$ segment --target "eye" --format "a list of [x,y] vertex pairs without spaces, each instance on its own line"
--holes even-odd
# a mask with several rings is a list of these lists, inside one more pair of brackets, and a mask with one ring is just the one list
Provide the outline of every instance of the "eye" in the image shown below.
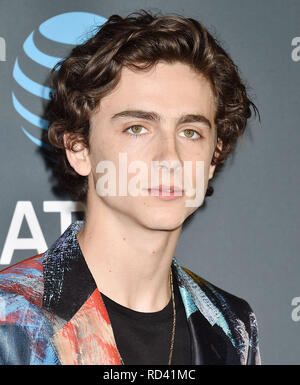
[[[181,133],[185,134],[183,136],[186,138],[190,139],[197,140],[201,138],[201,136],[197,131],[189,129],[185,129],[185,130],[180,133],[181,134]],[[194,135],[195,134],[198,136],[194,137]],[[179,135],[181,136],[183,135]]]
[[[147,131],[143,126],[139,125],[135,125],[131,126],[125,129],[125,131],[128,135],[135,136],[141,136],[141,133],[143,128]],[[132,130],[132,133],[129,133],[130,130]]]

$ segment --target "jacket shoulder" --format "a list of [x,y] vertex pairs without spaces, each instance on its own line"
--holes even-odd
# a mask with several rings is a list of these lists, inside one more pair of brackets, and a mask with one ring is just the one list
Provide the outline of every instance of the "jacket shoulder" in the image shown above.
[[14,296],[12,295],[23,297],[27,301],[39,307],[42,307],[43,287],[43,275],[42,254],[38,254],[6,268],[0,271],[0,290],[2,295]]
[[49,336],[53,333],[51,323],[42,308],[43,288],[43,274],[41,258],[42,254],[39,254],[0,271],[0,365],[13,364],[49,364],[58,363],[57,359],[49,341]]
[[213,307],[216,309],[219,314],[217,325],[222,328],[225,333],[231,340],[241,353],[244,358],[245,363],[250,364],[260,364],[261,362],[259,349],[258,328],[256,316],[250,304],[244,299],[226,291],[205,279],[189,269],[183,266],[181,267],[188,275],[192,281],[204,294]]
[[182,268],[205,293],[210,300],[217,306],[220,311],[230,310],[237,315],[242,319],[248,317],[249,313],[253,312],[252,308],[246,300],[233,294],[228,292],[205,279],[194,272],[187,268],[182,266]]

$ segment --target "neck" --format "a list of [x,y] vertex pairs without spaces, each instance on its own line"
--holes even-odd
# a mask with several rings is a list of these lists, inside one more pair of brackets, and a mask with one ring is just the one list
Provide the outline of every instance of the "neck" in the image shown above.
[[181,231],[181,226],[173,230],[154,230],[145,227],[128,217],[107,207],[99,200],[96,207],[88,204],[85,224],[77,236],[78,241],[87,264],[96,283],[98,290],[119,304],[134,310],[144,312],[154,312],[163,309],[171,299],[171,293],[169,276],[172,260]]

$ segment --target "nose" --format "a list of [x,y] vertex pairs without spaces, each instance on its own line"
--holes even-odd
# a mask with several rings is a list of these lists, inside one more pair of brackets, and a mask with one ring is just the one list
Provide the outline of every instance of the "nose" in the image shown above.
[[153,158],[153,164],[157,167],[163,167],[169,172],[173,169],[175,173],[181,171],[183,162],[178,149],[178,145],[176,141],[176,135],[175,130],[170,128],[169,130],[164,130],[159,136],[157,140],[157,149]]

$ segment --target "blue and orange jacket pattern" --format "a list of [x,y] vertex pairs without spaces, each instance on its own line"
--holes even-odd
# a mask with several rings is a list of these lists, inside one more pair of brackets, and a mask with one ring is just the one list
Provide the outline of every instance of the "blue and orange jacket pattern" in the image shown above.
[[[0,271],[0,364],[51,365],[84,365],[88,364],[113,365],[120,365],[121,362],[109,316],[97,286],[86,264],[76,237],[84,222],[79,220],[72,223],[48,250]],[[243,299],[235,296],[217,287],[178,263],[175,256],[172,261],[172,268],[176,275],[191,337],[192,357],[193,365],[208,364],[217,364],[256,365],[261,364],[258,340],[258,331],[256,317],[250,305]]]

